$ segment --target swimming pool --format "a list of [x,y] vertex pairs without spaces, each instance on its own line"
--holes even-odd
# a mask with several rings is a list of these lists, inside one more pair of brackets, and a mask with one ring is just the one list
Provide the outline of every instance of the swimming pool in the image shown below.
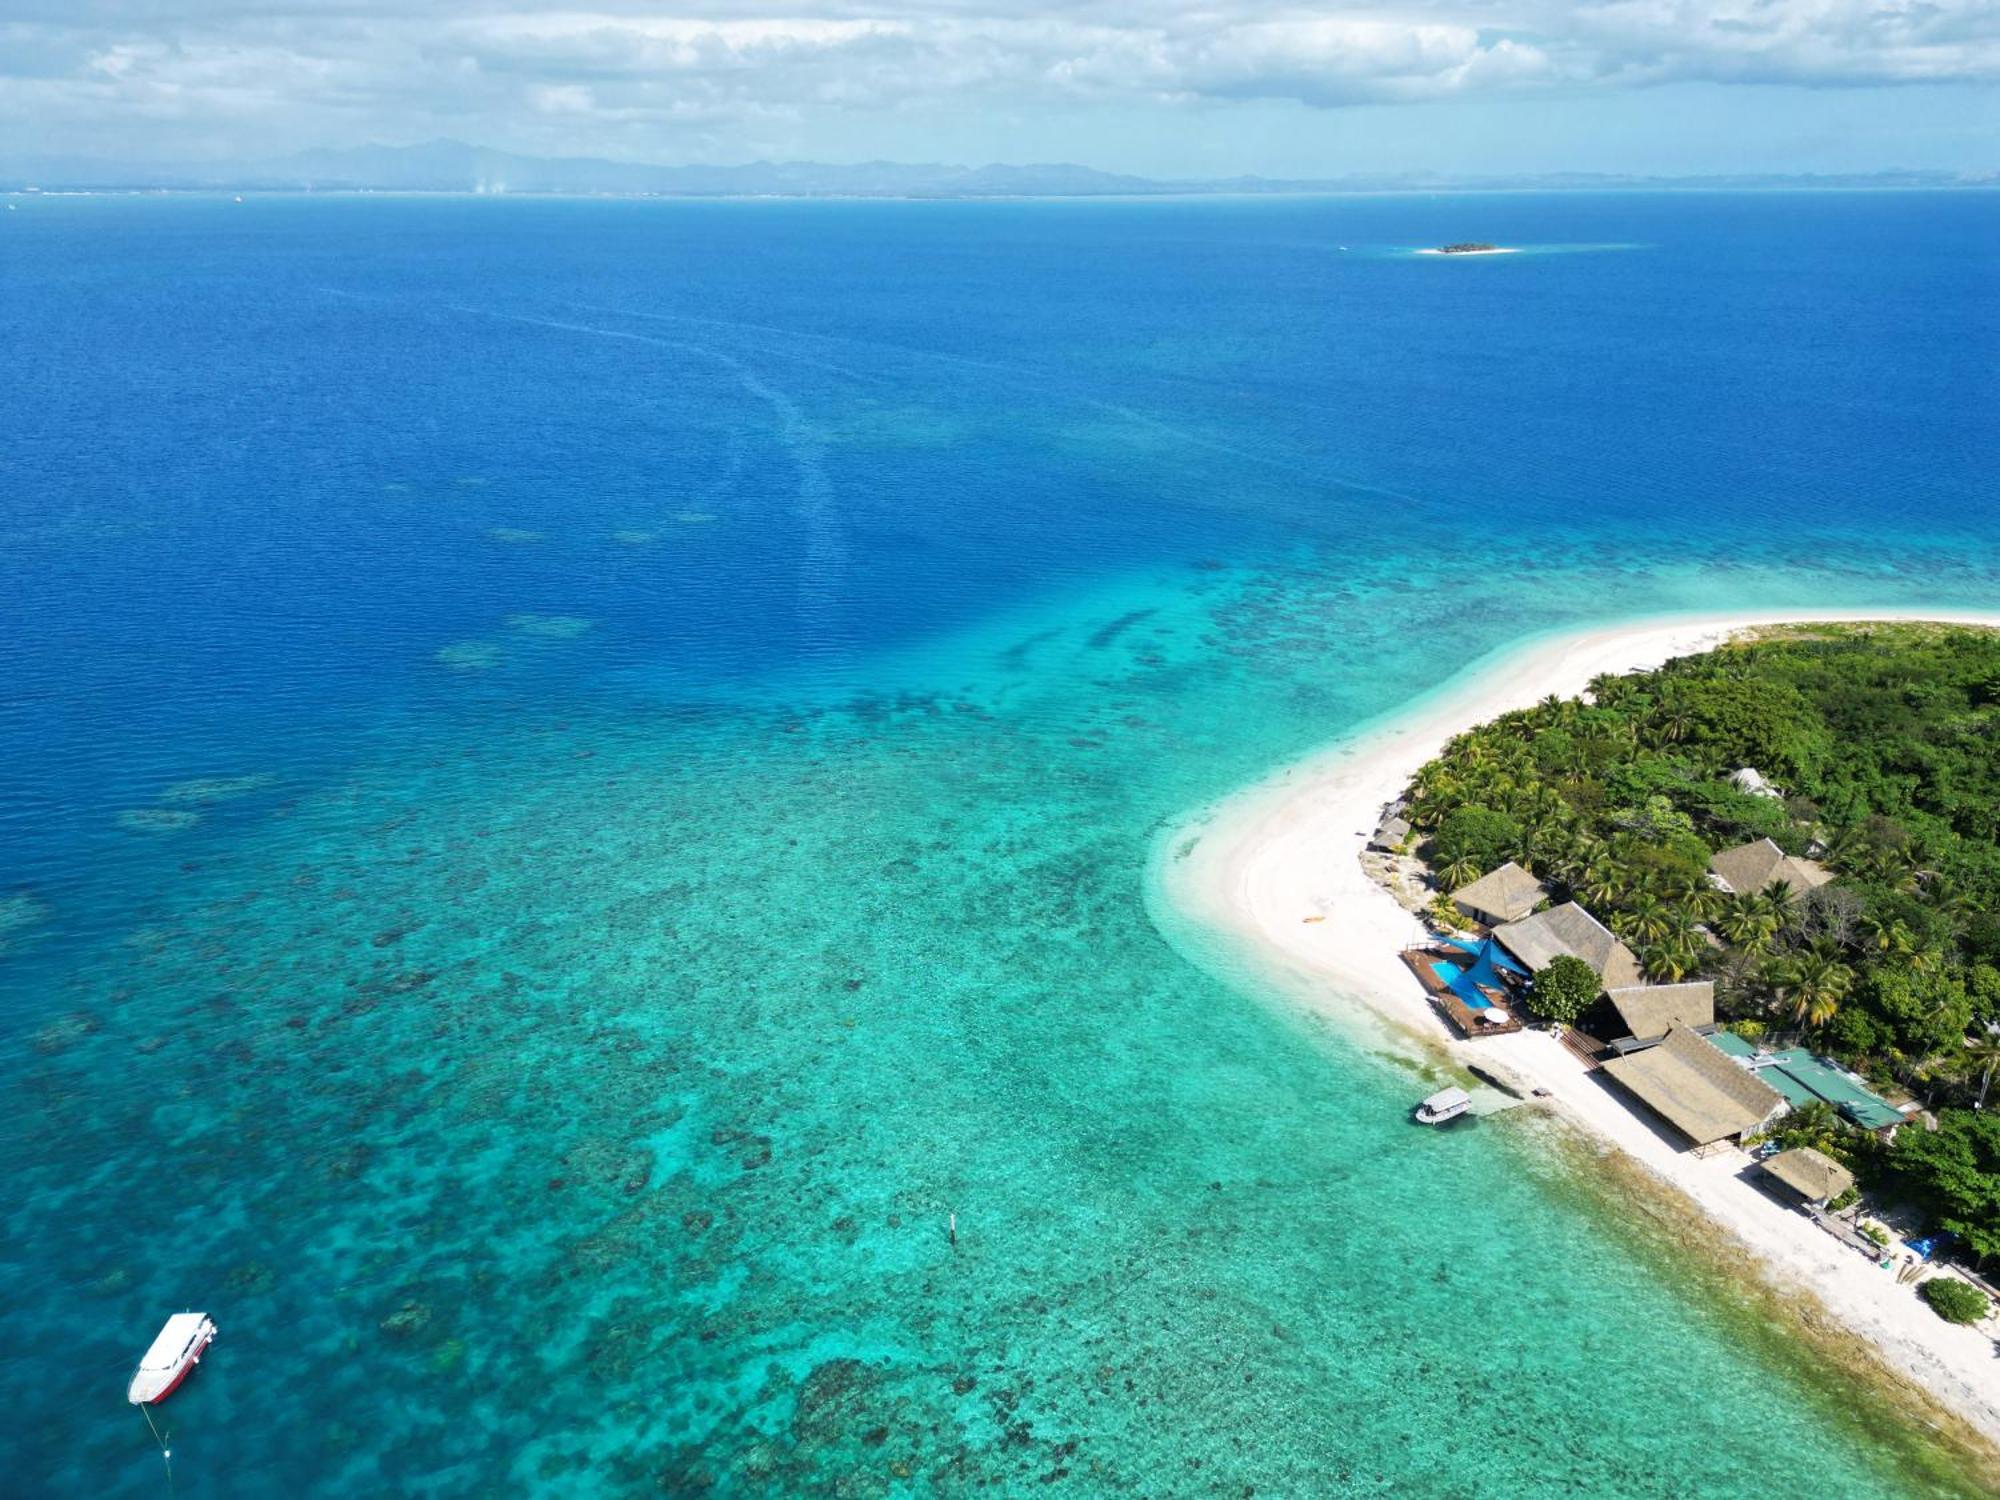
[[1468,1008],[1477,1009],[1489,1008],[1490,1003],[1471,982],[1465,982],[1465,971],[1449,960],[1432,960],[1430,966],[1434,974],[1455,993]]

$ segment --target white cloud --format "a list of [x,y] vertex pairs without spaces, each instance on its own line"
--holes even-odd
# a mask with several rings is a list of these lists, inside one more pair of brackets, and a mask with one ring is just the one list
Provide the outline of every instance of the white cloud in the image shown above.
[[721,0],[664,14],[610,0],[590,11],[452,0],[417,14],[383,0],[350,0],[333,13],[284,3],[184,0],[179,10],[146,0],[26,0],[0,31],[0,119],[34,123],[41,134],[159,118],[205,123],[221,134],[268,124],[289,134],[351,139],[454,131],[517,138],[538,120],[549,129],[656,124],[726,128],[733,121],[940,107],[1020,109],[1102,101],[1197,103],[1284,99],[1322,108],[1543,89],[1600,90],[1692,79],[1809,85],[2000,81],[2000,0],[1434,0],[1316,10],[1254,0],[1091,0],[1060,7],[1038,0],[813,0],[761,14]]

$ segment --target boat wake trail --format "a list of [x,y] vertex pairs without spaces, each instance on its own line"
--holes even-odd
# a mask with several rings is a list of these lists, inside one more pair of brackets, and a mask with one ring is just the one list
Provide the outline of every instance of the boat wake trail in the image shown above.
[[694,356],[725,368],[745,392],[768,407],[775,419],[776,435],[798,473],[794,513],[802,524],[803,551],[796,588],[797,609],[808,639],[820,654],[833,657],[843,652],[850,636],[842,621],[840,584],[847,567],[848,553],[833,486],[826,467],[826,446],[818,431],[793,399],[740,358],[707,345],[624,330],[461,305],[451,305],[451,312],[585,336],[632,342]]
[[[1420,497],[1396,490],[1343,479],[1303,463],[1221,441],[1166,420],[1148,411],[1062,388],[1061,376],[1047,369],[982,360],[919,347],[841,335],[819,334],[758,323],[578,303],[573,305],[590,312],[645,321],[683,324],[771,336],[792,341],[812,341],[889,352],[906,357],[989,373],[1032,384],[1040,392],[1052,394],[1074,406],[1111,416],[1178,442],[1310,483],[1329,485],[1351,494],[1379,496],[1415,506],[1424,503]],[[857,380],[880,381],[879,377],[780,349],[759,351],[812,364]]]

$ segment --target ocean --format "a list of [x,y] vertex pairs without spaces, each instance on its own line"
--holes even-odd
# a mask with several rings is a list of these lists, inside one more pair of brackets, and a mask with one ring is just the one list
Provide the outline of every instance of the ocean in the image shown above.
[[[1424,1071],[1186,949],[1149,914],[1148,846],[1173,820],[1538,632],[1682,609],[1995,603],[2000,435],[2000,196],[1971,192],[946,203],[546,201],[408,197],[20,197],[0,221],[5,440],[0,446],[0,1376],[0,1488],[23,1495],[159,1496],[167,1467],[123,1383],[166,1312],[206,1309],[222,1336],[161,1419],[175,1494],[642,1495],[1893,1496],[1973,1492],[1963,1470],[1532,1129],[1501,1118],[1440,1134],[1407,1123]],[[1409,253],[1467,237],[1524,247],[1472,261]]]

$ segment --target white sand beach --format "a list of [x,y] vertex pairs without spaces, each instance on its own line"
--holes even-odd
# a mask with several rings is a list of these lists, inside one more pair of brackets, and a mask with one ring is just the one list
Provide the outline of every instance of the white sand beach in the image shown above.
[[[1949,1409],[2000,1444],[2000,1367],[1991,1333],[1945,1324],[1908,1286],[1767,1195],[1745,1177],[1751,1162],[1740,1150],[1698,1159],[1671,1144],[1547,1032],[1528,1031],[1471,1042],[1457,1040],[1430,1007],[1397,953],[1426,935],[1420,924],[1362,869],[1359,858],[1384,806],[1401,793],[1414,773],[1461,730],[1552,694],[1575,695],[1596,675],[1642,669],[1719,644],[1737,631],[1760,625],[1808,621],[1925,619],[2000,626],[2000,615],[1937,611],[1791,611],[1635,623],[1528,645],[1479,664],[1406,715],[1373,726],[1190,818],[1163,836],[1154,860],[1161,897],[1270,971],[1278,985],[1337,1022],[1388,1023],[1443,1047],[1455,1058],[1551,1096],[1531,1103],[1580,1129],[1600,1148],[1614,1148],[1679,1191],[1745,1248],[1744,1261],[1786,1294],[1806,1294]],[[1496,1091],[1485,1091],[1484,1109],[1510,1103]]]

